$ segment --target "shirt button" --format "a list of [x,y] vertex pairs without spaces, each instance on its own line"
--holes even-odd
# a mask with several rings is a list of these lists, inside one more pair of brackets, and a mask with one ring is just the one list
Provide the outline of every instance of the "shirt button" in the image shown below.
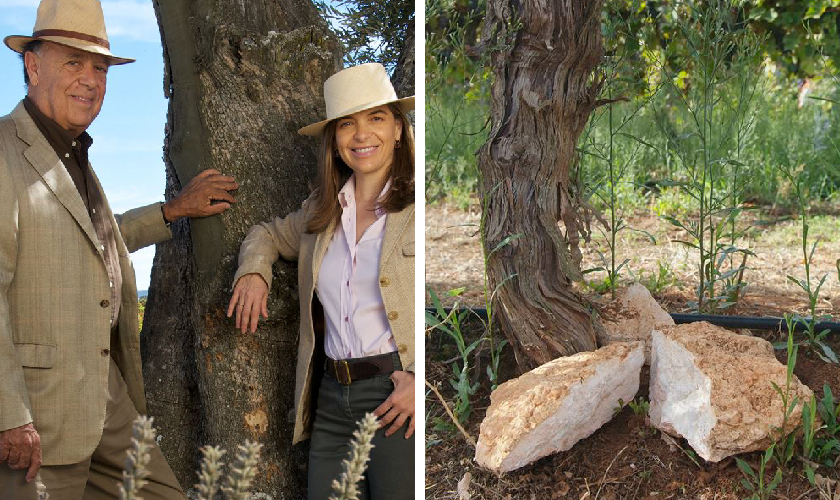
[[96,208],[92,209],[92,213],[95,214],[96,214],[96,209],[94,209]]
[[105,247],[106,246],[102,245],[101,244],[100,248],[104,253],[105,248]]
[[71,145],[75,147],[77,143],[75,142],[77,141],[72,141]]
[[398,317],[399,316],[397,311],[390,311],[387,316],[389,320],[396,320]]
[[70,154],[69,156],[69,153],[65,153],[65,158],[69,158]]
[[390,285],[390,281],[389,278],[385,277],[381,277],[383,278],[380,278],[379,282],[382,287],[386,287]]
[[349,322],[349,319],[346,315],[344,319],[345,322]]
[[105,308],[109,307],[110,304],[108,300],[103,300],[100,302],[100,306],[103,308]]
[[108,356],[110,351],[109,350],[108,348],[105,348],[101,350],[101,354],[103,357],[107,357]]

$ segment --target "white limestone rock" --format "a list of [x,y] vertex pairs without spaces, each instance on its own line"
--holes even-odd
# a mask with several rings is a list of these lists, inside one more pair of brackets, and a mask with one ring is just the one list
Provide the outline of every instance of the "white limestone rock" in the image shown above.
[[[760,338],[735,334],[705,322],[698,322],[659,329],[652,332],[652,353],[650,381],[650,421],[656,427],[669,434],[685,438],[698,455],[708,461],[717,462],[728,456],[767,448],[782,424],[784,410],[781,398],[771,385],[772,381],[784,390],[786,378],[786,366],[776,360],[770,343]],[[790,398],[798,397],[800,402],[809,400],[813,392],[794,377],[790,389]],[[788,419],[785,435],[799,425],[801,418],[801,403]]]
[[595,351],[556,359],[499,386],[491,395],[491,404],[480,427],[480,434],[476,449],[476,462],[498,473],[512,471],[549,454],[570,449],[576,442],[590,435],[611,419],[620,399],[627,401],[632,400],[638,389],[641,368],[644,360],[642,343],[616,343]]
[[625,290],[615,302],[605,307],[603,324],[604,330],[598,339],[599,345],[609,345],[616,342],[641,341],[645,343],[645,364],[650,364],[650,340],[651,332],[656,328],[675,325],[669,313],[662,308],[651,295],[647,288],[638,283],[634,283]]

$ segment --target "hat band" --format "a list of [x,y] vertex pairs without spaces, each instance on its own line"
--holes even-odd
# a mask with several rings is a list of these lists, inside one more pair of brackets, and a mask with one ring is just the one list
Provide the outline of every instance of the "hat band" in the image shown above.
[[73,31],[54,29],[46,29],[34,32],[32,36],[33,38],[37,38],[49,36],[54,36],[79,39],[85,41],[97,44],[109,50],[111,49],[108,40],[83,33]]

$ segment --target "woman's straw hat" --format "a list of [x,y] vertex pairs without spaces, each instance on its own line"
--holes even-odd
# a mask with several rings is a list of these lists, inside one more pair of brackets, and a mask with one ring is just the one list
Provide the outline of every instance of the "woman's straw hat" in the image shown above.
[[99,0],[42,0],[38,8],[35,25],[31,36],[15,35],[4,37],[4,43],[15,52],[22,53],[25,45],[32,40],[48,41],[91,53],[103,55],[108,59],[111,65],[116,65],[134,62],[134,59],[116,57],[111,53],[105,25],[103,12]]
[[304,127],[298,130],[299,135],[318,136],[328,123],[332,120],[368,109],[395,102],[405,113],[414,109],[414,96],[399,99],[396,94],[384,67],[378,63],[369,63],[347,68],[333,75],[325,81],[324,86],[327,119]]

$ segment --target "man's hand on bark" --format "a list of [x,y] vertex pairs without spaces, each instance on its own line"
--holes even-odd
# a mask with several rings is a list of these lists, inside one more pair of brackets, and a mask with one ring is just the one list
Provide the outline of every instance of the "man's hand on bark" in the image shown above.
[[239,185],[233,178],[222,174],[216,169],[207,169],[195,176],[179,193],[176,197],[163,205],[163,212],[166,222],[172,222],[182,217],[204,217],[218,214],[225,211],[236,201],[229,191],[237,190]]

